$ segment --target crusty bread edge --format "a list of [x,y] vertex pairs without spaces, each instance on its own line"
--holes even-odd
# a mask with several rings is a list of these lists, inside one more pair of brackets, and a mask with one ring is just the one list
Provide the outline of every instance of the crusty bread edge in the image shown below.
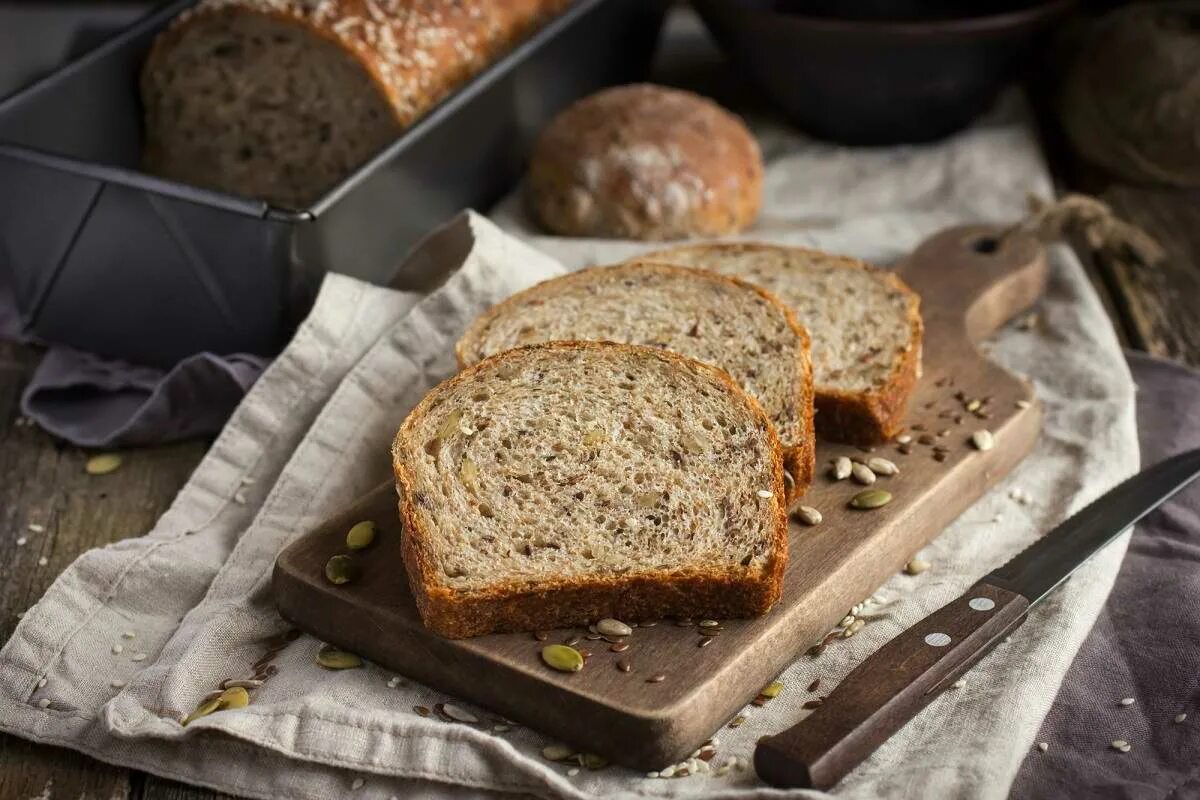
[[632,259],[618,264],[593,266],[543,281],[514,294],[477,316],[455,344],[455,355],[461,369],[475,362],[480,354],[478,344],[489,326],[512,307],[542,294],[550,284],[558,285],[585,280],[591,275],[601,271],[619,272],[654,271],[660,273],[699,277],[713,282],[730,284],[753,291],[782,312],[786,322],[803,343],[798,357],[802,382],[797,388],[799,403],[801,441],[794,446],[784,448],[784,464],[794,483],[786,492],[788,503],[800,497],[812,482],[815,472],[814,390],[811,355],[811,339],[806,328],[799,323],[791,309],[776,296],[764,288],[735,276],[725,275],[708,270],[646,259]]
[[907,302],[907,317],[910,329],[910,346],[894,362],[888,378],[882,387],[859,392],[825,389],[814,383],[814,404],[817,412],[815,421],[817,431],[829,440],[864,446],[884,443],[900,431],[907,405],[920,374],[923,324],[920,312],[920,296],[896,274],[855,258],[807,248],[751,241],[725,242],[718,241],[683,245],[654,251],[629,260],[649,260],[669,262],[673,253],[698,250],[725,251],[783,251],[837,261],[847,267],[878,273],[905,295]]
[[[561,627],[589,622],[605,616],[634,620],[672,616],[750,617],[763,614],[779,599],[788,553],[788,537],[782,449],[774,429],[759,403],[742,390],[724,370],[657,348],[603,342],[576,341],[534,344],[505,351],[467,368],[435,387],[407,416],[392,445],[393,470],[401,493],[400,512],[404,527],[402,555],[417,608],[426,626],[446,638],[462,638],[489,633]],[[773,533],[771,555],[756,574],[743,574],[731,569],[690,570],[686,572],[650,571],[637,574],[599,578],[569,578],[529,585],[512,581],[482,590],[454,590],[440,583],[415,510],[414,474],[402,456],[410,432],[434,401],[456,384],[469,379],[478,370],[495,362],[519,360],[526,351],[541,349],[583,350],[591,348],[613,348],[644,353],[714,377],[736,400],[741,399],[766,432],[771,460]]]

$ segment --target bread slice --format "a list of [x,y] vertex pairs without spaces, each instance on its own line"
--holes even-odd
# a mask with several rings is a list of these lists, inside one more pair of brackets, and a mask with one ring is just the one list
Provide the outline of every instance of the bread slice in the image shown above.
[[556,340],[606,340],[665,348],[726,370],[740,386],[761,403],[773,423],[785,452],[789,500],[799,495],[811,482],[814,463],[812,379],[808,335],[782,303],[770,294],[743,281],[702,270],[645,262],[587,269],[544,282],[511,297],[477,318],[457,344],[458,361],[465,366],[519,345]]
[[813,250],[754,243],[713,243],[679,247],[650,253],[646,258],[702,268],[743,279],[767,289],[790,307],[811,336],[817,431],[830,439],[861,445],[877,444],[899,432],[909,397],[919,377],[923,329],[918,296],[897,276],[857,260]]
[[765,412],[721,370],[661,349],[603,342],[552,342],[513,349],[473,365],[433,389],[407,417],[395,438],[392,452],[405,528],[403,557],[417,606],[427,627],[449,638],[581,624],[607,617],[636,621],[668,616],[729,618],[762,614],[778,599],[787,546],[781,447]]

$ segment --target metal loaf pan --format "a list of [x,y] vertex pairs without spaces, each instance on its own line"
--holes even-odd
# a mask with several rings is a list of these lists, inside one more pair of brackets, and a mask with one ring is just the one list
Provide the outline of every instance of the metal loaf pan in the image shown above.
[[381,283],[404,284],[404,276],[392,274],[417,239],[464,207],[487,208],[512,188],[522,171],[531,141],[552,116],[575,99],[603,87],[642,78],[649,67],[665,8],[658,0],[580,0],[431,110],[387,148],[309,208],[297,211],[164,180],[139,171],[142,136],[137,80],[146,53],[156,34],[195,0],[182,0],[160,7],[86,55],[0,103],[0,269],[8,269],[24,327],[38,337],[138,363],[165,367],[195,352],[274,354],[306,311],[326,270]]

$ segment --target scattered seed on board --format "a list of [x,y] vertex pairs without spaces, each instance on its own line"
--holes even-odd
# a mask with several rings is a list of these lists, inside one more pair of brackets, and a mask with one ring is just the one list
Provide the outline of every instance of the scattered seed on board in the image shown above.
[[720,622],[716,620],[710,619],[706,619],[699,621],[698,625],[703,628],[720,627]]
[[709,645],[714,641],[715,637],[709,636],[702,636],[697,645],[699,648],[703,648]]
[[543,648],[541,652],[541,658],[547,665],[556,670],[564,672],[578,672],[583,668],[584,662],[583,655],[573,647],[562,644],[552,644]]
[[974,447],[981,451],[988,451],[994,448],[994,438],[991,432],[985,429],[980,429],[971,434],[971,442]]
[[876,480],[876,475],[867,465],[855,462],[852,465],[852,475],[855,481],[864,485],[872,485]]
[[1047,742],[1039,742],[1037,745],[1038,750],[1044,753],[1048,750],[1049,746]]
[[632,635],[632,628],[628,625],[618,620],[610,618],[605,618],[596,623],[596,632],[602,635],[608,636],[621,637]]
[[867,465],[876,475],[893,476],[899,473],[899,469],[896,464],[888,459],[880,457],[872,457],[867,461]]
[[646,679],[646,683],[660,683],[664,681],[666,677],[666,675],[662,673],[657,674],[653,675]]
[[622,672],[627,673],[631,672],[632,666],[630,662],[626,660],[622,659],[617,661],[616,664],[617,669]]
[[352,558],[346,555],[335,555],[329,559],[325,567],[325,574],[328,581],[336,585],[343,585],[357,578],[357,566]]
[[346,545],[349,549],[358,550],[366,548],[374,541],[377,531],[377,525],[372,521],[362,521],[351,527],[347,533],[346,538]]
[[1131,750],[1131,746],[1127,741],[1118,739],[1111,742],[1111,747],[1119,752],[1126,753]]
[[824,518],[819,510],[810,506],[800,505],[792,515],[805,525],[812,526],[820,524]]
[[90,457],[85,464],[85,470],[87,474],[96,476],[109,474],[113,472],[121,466],[122,461],[121,456],[115,453],[102,453]]
[[449,703],[443,703],[442,708],[445,715],[458,722],[470,724],[478,723],[479,719],[472,713],[456,705]]
[[625,642],[617,642],[612,644],[609,648],[610,652],[619,653],[629,649],[630,645]]
[[431,713],[430,709],[426,707],[417,705],[413,707],[414,712],[423,717],[428,717]]
[[1125,697],[1120,700],[1119,703],[1122,706],[1129,706],[1135,703],[1135,698],[1131,697]]
[[1187,713],[1180,713],[1174,717],[1174,723],[1179,724],[1183,723],[1187,718]]
[[831,474],[834,480],[839,481],[843,480],[851,475],[853,467],[852,463],[848,457],[842,456],[836,459],[833,464],[831,470]]
[[880,489],[870,489],[859,492],[849,501],[849,507],[860,510],[870,510],[879,508],[891,502],[892,498],[891,493]]
[[918,558],[910,561],[906,565],[904,570],[906,574],[914,576],[920,574],[929,569],[931,565],[930,562]]
[[756,492],[757,496],[764,499],[768,499],[773,497],[773,492],[765,489],[761,489]]

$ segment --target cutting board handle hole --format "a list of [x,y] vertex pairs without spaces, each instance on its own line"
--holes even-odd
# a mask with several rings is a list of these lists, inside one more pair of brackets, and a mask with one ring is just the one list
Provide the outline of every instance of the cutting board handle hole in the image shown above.
[[1000,243],[995,237],[985,236],[976,239],[972,242],[971,246],[974,251],[981,254],[990,254],[994,253],[999,249]]

